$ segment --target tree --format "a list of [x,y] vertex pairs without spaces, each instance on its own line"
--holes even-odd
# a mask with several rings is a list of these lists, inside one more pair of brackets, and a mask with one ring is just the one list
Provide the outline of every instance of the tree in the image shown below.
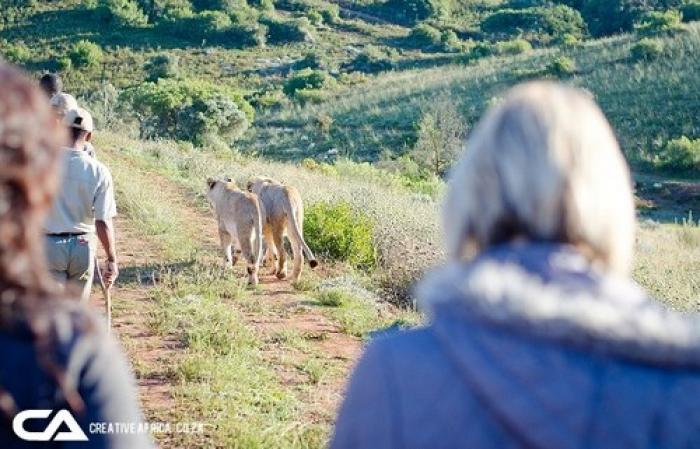
[[446,98],[442,98],[434,103],[422,117],[419,124],[418,137],[416,144],[410,155],[423,169],[438,176],[445,176],[461,151],[466,134],[466,125],[463,117],[452,102]]

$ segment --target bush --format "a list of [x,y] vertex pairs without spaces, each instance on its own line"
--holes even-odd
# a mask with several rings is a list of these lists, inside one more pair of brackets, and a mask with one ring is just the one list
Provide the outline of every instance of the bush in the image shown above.
[[60,72],[64,72],[62,73],[69,72],[72,68],[72,62],[70,58],[66,56],[65,56],[58,58],[56,61],[56,69]]
[[331,87],[335,84],[335,80],[324,71],[312,69],[304,69],[297,72],[287,80],[283,88],[284,93],[292,98],[300,90],[316,90]]
[[332,3],[328,3],[322,7],[319,11],[323,19],[326,24],[336,24],[340,22],[339,5]]
[[266,36],[268,42],[272,44],[277,44],[299,42],[312,42],[314,39],[314,31],[308,19],[304,18],[289,20],[281,20],[270,17],[264,17],[259,21],[268,28]]
[[435,101],[423,115],[419,123],[418,138],[414,147],[410,153],[410,157],[418,164],[421,169],[438,177],[445,176],[461,151],[466,133],[466,126],[464,117],[456,108],[453,102],[446,98],[440,98]]
[[323,202],[314,204],[307,208],[305,213],[304,228],[305,239],[314,252],[336,260],[344,261],[356,268],[368,270],[376,266],[377,260],[376,250],[373,243],[373,225],[367,216],[353,209],[349,203],[343,201],[335,203]]
[[101,47],[94,43],[86,40],[81,40],[74,45],[69,54],[73,67],[90,67],[101,64],[103,57],[103,53]]
[[683,21],[686,22],[696,21],[700,20],[700,2],[692,2],[682,6],[680,10],[682,17]]
[[132,0],[100,0],[96,13],[103,21],[116,24],[117,26],[128,27],[138,27],[147,24],[148,20],[147,16],[143,12],[136,1]]
[[669,33],[677,31],[682,28],[681,17],[680,12],[671,10],[663,12],[654,11],[643,14],[635,24],[634,29],[641,35],[650,36]]
[[2,46],[0,48],[0,54],[9,62],[16,64],[20,64],[26,62],[30,57],[30,53],[29,49],[25,44],[21,42],[13,43],[2,42]]
[[443,46],[441,31],[425,23],[421,23],[412,29],[408,37],[409,43],[414,47],[426,49],[437,49]]
[[378,5],[384,15],[391,15],[393,19],[413,24],[417,23],[430,18],[437,18],[449,15],[451,2],[448,0],[389,0]]
[[219,11],[227,13],[233,12],[239,9],[247,7],[247,4],[245,0],[192,0],[192,4],[197,11]]
[[533,47],[527,40],[521,39],[515,39],[513,40],[498,42],[496,45],[496,52],[501,55],[516,55],[526,53],[532,51]]
[[555,58],[547,65],[545,71],[549,74],[561,78],[570,76],[574,74],[576,70],[576,66],[575,61],[570,58],[566,56],[560,56]]
[[375,73],[393,69],[394,65],[388,55],[378,48],[373,46],[368,46],[351,61],[343,66],[344,69],[352,71],[357,71],[365,73]]
[[441,34],[440,38],[442,45],[442,51],[460,51],[463,45],[456,33],[452,30],[444,30]]
[[179,74],[179,57],[176,55],[164,53],[151,57],[144,67],[147,75],[146,81],[156,81],[161,78],[176,78]]
[[667,142],[659,156],[659,165],[663,168],[672,170],[685,172],[690,171],[700,171],[700,139],[690,139],[685,136]]
[[481,24],[481,29],[485,32],[493,34],[497,37],[512,37],[519,36],[524,33],[534,39],[548,41],[553,39],[560,40],[566,34],[580,39],[585,34],[586,26],[581,14],[569,6],[563,5],[558,5],[553,7],[533,7],[521,9],[504,9],[496,12],[487,17]]
[[159,79],[157,83],[147,82],[129,90],[123,95],[141,117],[141,127],[142,137],[165,137],[191,141],[196,144],[200,145],[212,136],[219,136],[227,140],[229,144],[241,135],[253,120],[254,110],[239,92],[202,81],[179,81],[171,79]]
[[321,56],[318,52],[312,51],[305,54],[305,56],[294,63],[294,70],[300,70],[308,68],[313,69],[319,69],[324,68],[325,64]]
[[233,16],[237,19],[235,24],[228,14],[218,11],[204,11],[194,14],[190,13],[184,17],[164,20],[161,25],[169,33],[185,39],[201,41],[205,39],[212,43],[219,43],[236,47],[264,45],[266,28],[251,20],[243,20],[246,16],[247,9],[237,11]]
[[217,34],[229,29],[232,25],[232,21],[229,15],[220,11],[202,11],[193,17],[190,23],[191,28],[190,31],[200,36],[205,37]]
[[630,53],[632,60],[637,61],[654,59],[663,53],[664,47],[663,42],[657,39],[649,38],[643,38],[632,46],[630,50]]
[[319,26],[323,24],[323,17],[319,12],[315,10],[310,10],[306,15],[306,17],[312,25],[317,26]]

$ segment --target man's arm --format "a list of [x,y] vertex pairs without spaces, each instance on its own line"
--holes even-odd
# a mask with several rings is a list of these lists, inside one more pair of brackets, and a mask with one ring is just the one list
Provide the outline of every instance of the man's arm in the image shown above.
[[96,220],[95,222],[96,232],[99,240],[107,255],[107,268],[104,274],[105,287],[109,289],[112,286],[118,275],[118,270],[115,243],[115,237],[114,228],[111,220],[104,221],[102,220]]

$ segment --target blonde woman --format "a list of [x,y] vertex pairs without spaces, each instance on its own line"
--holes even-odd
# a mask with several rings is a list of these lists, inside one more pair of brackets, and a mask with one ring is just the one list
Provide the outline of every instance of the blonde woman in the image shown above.
[[663,309],[629,280],[635,221],[629,172],[609,124],[590,96],[580,91],[550,83],[532,83],[513,88],[501,105],[488,112],[468,141],[464,155],[452,171],[444,216],[445,237],[452,260],[422,283],[418,292],[432,322],[425,328],[377,340],[370,345],[356,369],[339,416],[332,449],[447,448],[700,448],[700,320]]

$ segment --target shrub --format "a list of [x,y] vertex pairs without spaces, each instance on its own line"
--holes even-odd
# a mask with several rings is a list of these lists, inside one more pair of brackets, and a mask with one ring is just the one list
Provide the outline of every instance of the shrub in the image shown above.
[[690,139],[685,136],[667,142],[662,151],[659,158],[659,165],[664,168],[676,171],[700,171],[700,139]]
[[561,78],[570,76],[574,74],[576,70],[576,66],[575,61],[570,58],[566,56],[560,56],[555,58],[547,65],[545,71],[549,74]]
[[319,52],[311,51],[303,55],[305,56],[294,63],[294,70],[300,70],[308,68],[313,69],[319,69],[324,68],[325,64]]
[[266,36],[268,42],[274,44],[301,42],[312,42],[314,39],[314,31],[308,19],[304,18],[289,20],[282,20],[270,17],[264,17],[259,21],[268,28]]
[[147,74],[147,81],[156,81],[161,78],[176,78],[179,74],[179,58],[177,55],[164,53],[151,57],[144,67]]
[[336,81],[327,73],[321,70],[309,69],[304,69],[297,72],[286,81],[283,90],[285,94],[291,97],[295,95],[298,90],[307,90],[322,89],[333,86]]
[[421,21],[431,18],[437,18],[449,15],[451,2],[448,0],[388,0],[387,2],[381,3],[379,7],[384,15],[391,15],[392,17],[401,21],[415,24]]
[[245,0],[192,0],[192,4],[197,11],[220,11],[228,13],[233,12],[239,9],[247,7],[247,4]]
[[680,9],[683,21],[686,22],[696,21],[700,20],[700,2],[695,1],[684,5]]
[[264,46],[266,43],[267,28],[265,26],[254,23],[252,24],[235,24],[219,34],[216,39],[220,42],[237,47],[244,46]]
[[70,58],[66,56],[65,56],[58,58],[56,61],[56,69],[60,72],[69,72],[72,68],[72,62]]
[[442,46],[441,31],[425,23],[421,23],[414,27],[411,31],[408,37],[408,40],[411,45],[418,48],[433,49],[441,48]]
[[682,28],[680,11],[669,10],[664,12],[658,11],[653,11],[643,14],[635,24],[634,29],[641,35],[650,36],[674,32]]
[[141,117],[141,131],[143,137],[166,137],[191,141],[200,145],[208,138],[215,135],[223,137],[230,143],[241,135],[250,124],[254,113],[252,108],[239,92],[202,81],[179,81],[171,79],[159,79],[158,82],[146,82],[125,92],[125,100],[130,102],[133,108]]
[[323,19],[326,24],[336,24],[340,22],[339,5],[332,3],[328,3],[322,7],[319,11]]
[[102,62],[103,54],[101,47],[94,43],[86,40],[81,40],[74,45],[69,54],[69,56],[74,67],[89,67],[98,65]]
[[225,31],[232,26],[232,21],[229,15],[220,11],[202,11],[196,15],[190,23],[191,28],[191,32],[204,37]]
[[529,41],[522,39],[516,39],[512,40],[499,42],[496,45],[496,52],[501,55],[515,55],[530,52],[533,48]]
[[442,47],[443,51],[459,51],[462,47],[462,43],[456,33],[452,30],[444,30],[441,34],[440,41],[441,39]]
[[20,64],[26,61],[30,58],[30,53],[29,49],[25,44],[21,42],[13,43],[2,42],[2,46],[0,48],[0,54],[9,62],[16,64]]
[[248,3],[249,5],[264,11],[273,11],[275,8],[274,1],[272,0],[249,0]]
[[323,17],[319,12],[315,10],[310,10],[306,15],[306,17],[312,25],[317,26],[318,26],[322,25],[323,21]]
[[374,267],[377,261],[376,250],[373,243],[373,226],[369,218],[361,212],[354,210],[348,202],[342,201],[336,203],[322,202],[314,204],[306,209],[304,224],[305,239],[314,252],[338,260],[346,262],[356,268],[368,270]]
[[521,9],[502,9],[488,16],[481,24],[481,28],[484,32],[491,33],[499,37],[508,37],[519,36],[525,33],[536,39],[543,40],[560,39],[565,35],[570,35],[579,38],[585,34],[585,23],[580,13],[569,6],[563,5],[559,5],[551,7],[533,7]]
[[388,55],[378,48],[373,46],[368,46],[351,61],[348,63],[343,65],[343,68],[352,71],[357,71],[365,73],[375,73],[390,70],[395,66],[392,61],[388,56]]
[[598,37],[632,30],[634,22],[651,2],[641,2],[638,0],[584,0],[579,2],[579,7],[591,33]]
[[459,113],[453,102],[446,97],[435,101],[423,115],[419,123],[418,138],[410,156],[422,169],[437,176],[445,175],[460,153],[466,133],[466,126],[463,115]]
[[148,15],[151,22],[155,23],[170,22],[194,16],[193,15],[192,6],[189,0],[152,0],[147,7],[144,3],[144,9]]
[[649,38],[643,38],[631,47],[630,52],[631,57],[634,61],[647,60],[651,60],[661,55],[664,49],[663,42],[657,39]]
[[96,12],[101,19],[109,23],[113,23],[118,26],[127,27],[137,27],[145,25],[148,21],[146,14],[141,10],[138,3],[133,0],[100,0]]

